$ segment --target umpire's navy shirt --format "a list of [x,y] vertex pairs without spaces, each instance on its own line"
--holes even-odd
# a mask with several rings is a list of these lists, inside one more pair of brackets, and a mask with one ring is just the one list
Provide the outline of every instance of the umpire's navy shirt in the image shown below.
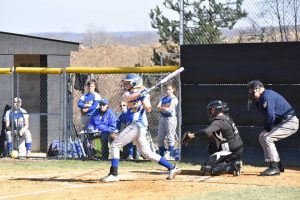
[[272,130],[273,126],[279,123],[284,119],[286,119],[288,115],[294,115],[295,113],[294,109],[292,107],[281,95],[277,93],[272,90],[265,89],[265,90],[260,97],[258,102],[256,104],[257,109],[265,115],[265,130],[269,132],[270,131]]

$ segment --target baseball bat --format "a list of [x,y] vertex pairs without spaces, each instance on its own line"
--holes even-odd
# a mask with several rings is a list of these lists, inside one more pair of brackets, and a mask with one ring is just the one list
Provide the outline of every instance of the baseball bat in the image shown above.
[[166,77],[161,80],[155,85],[150,88],[149,92],[155,88],[171,79],[179,74],[183,71],[184,71],[184,67],[180,67],[180,68],[176,70],[170,74],[166,76]]
[[[73,126],[77,140],[80,146],[81,152],[82,152],[82,156],[81,159],[85,159],[86,155],[82,142],[79,136],[76,128],[74,124],[73,125]],[[77,150],[78,146],[76,149],[78,152],[79,150],[78,148]],[[79,152],[78,153],[78,157],[80,157]]]

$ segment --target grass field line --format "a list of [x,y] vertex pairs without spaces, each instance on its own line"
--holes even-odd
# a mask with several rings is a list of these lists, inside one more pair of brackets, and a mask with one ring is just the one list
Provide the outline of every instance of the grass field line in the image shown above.
[[46,177],[49,176],[67,175],[68,174],[82,174],[82,172],[77,172],[77,173],[73,171],[74,172],[67,172],[57,173],[41,174],[35,174],[24,176],[16,175],[18,176],[8,175],[4,176],[0,176],[0,180],[3,179],[12,178],[16,179],[14,178],[40,178],[40,177],[42,178],[46,176]]

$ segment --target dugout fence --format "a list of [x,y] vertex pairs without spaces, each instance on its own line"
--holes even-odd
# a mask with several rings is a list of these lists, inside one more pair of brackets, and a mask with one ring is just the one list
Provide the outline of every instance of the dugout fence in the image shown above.
[[[165,66],[163,67],[123,67],[105,68],[83,67],[50,68],[32,67],[1,68],[0,72],[1,92],[0,97],[1,109],[7,105],[11,106],[13,102],[13,98],[17,96],[22,99],[22,107],[29,113],[29,129],[32,134],[32,156],[44,156],[53,142],[59,141],[58,150],[58,155],[54,158],[67,159],[78,159],[79,154],[73,146],[78,138],[78,134],[82,129],[80,118],[81,113],[77,106],[77,103],[81,95],[85,93],[87,88],[85,86],[86,82],[91,79],[96,79],[101,97],[109,99],[109,106],[114,112],[117,118],[120,114],[120,103],[124,92],[121,87],[121,79],[128,73],[139,73],[143,78],[144,85],[149,88],[171,72],[175,71],[179,67],[173,66]],[[149,125],[149,132],[153,142],[157,147],[157,129],[159,121],[159,114],[156,109],[156,107],[160,99],[165,93],[165,87],[161,86],[151,92],[151,103],[153,108],[152,112],[147,114]],[[170,81],[176,88],[175,95],[181,99],[180,76],[177,76]],[[5,134],[2,130],[0,147],[2,156],[5,156],[6,151],[5,140]],[[101,158],[100,141],[96,139],[94,144],[96,148],[96,158]],[[181,129],[177,128],[177,142],[176,147],[180,150],[180,143],[179,141]],[[179,103],[178,110],[178,127],[180,127],[181,121],[181,106]],[[85,80],[79,84],[79,89],[76,77],[84,76]]]

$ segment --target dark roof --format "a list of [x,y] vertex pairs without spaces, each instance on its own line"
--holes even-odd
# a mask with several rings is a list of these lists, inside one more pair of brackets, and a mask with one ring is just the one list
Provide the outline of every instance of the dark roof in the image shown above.
[[69,41],[60,40],[47,38],[35,36],[21,34],[6,32],[0,31],[0,33],[2,33],[12,35],[26,37],[30,38],[41,39],[51,41],[59,42],[63,43],[76,44],[78,45],[81,44],[81,43]]

